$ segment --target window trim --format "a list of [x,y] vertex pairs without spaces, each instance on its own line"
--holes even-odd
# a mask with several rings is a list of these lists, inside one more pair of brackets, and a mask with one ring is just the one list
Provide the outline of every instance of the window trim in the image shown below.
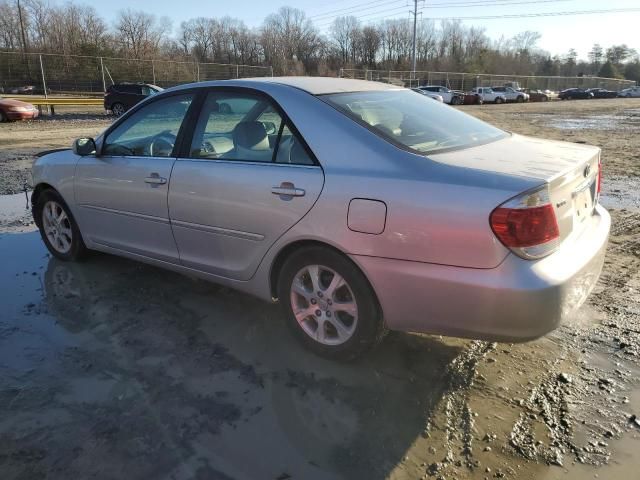
[[[185,160],[215,161],[236,162],[244,162],[254,164],[312,167],[321,165],[316,156],[300,132],[281,106],[272,96],[265,92],[251,87],[231,86],[211,86],[207,87],[195,87],[194,90],[199,90],[201,94],[201,98],[193,112],[187,112],[193,114],[195,121],[185,134],[179,149],[177,152],[177,158]],[[254,160],[232,159],[219,158],[215,159],[193,158],[189,156],[189,152],[195,131],[195,126],[203,108],[205,100],[209,93],[228,93],[251,94],[255,96],[261,97],[268,101],[282,118],[281,128],[278,133],[277,142],[271,162],[266,162]],[[282,128],[286,124],[294,135],[300,140],[305,151],[313,163],[313,165],[298,164],[280,164],[275,161],[275,154],[279,145]],[[196,103],[194,98],[192,106]],[[152,97],[158,97],[158,94]],[[182,123],[184,128],[185,122]]]
[[[175,158],[182,144],[183,138],[186,134],[185,129],[185,125],[191,113],[196,107],[196,102],[198,99],[199,89],[195,88],[173,91],[166,94],[150,95],[130,109],[102,133],[99,147],[96,156],[109,158],[116,157],[120,157],[125,155],[112,155],[106,154],[104,150],[109,136],[116,129],[123,123],[141,109],[158,101],[161,101],[169,97],[178,96],[189,94],[193,95],[190,105],[186,112],[178,132],[174,146],[170,156],[161,158]],[[158,157],[145,156],[141,158],[156,158]],[[125,156],[129,158],[134,156]]]

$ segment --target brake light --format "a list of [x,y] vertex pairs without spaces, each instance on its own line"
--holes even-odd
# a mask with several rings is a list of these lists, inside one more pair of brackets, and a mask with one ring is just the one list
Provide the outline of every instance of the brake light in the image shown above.
[[547,187],[545,186],[532,192],[527,192],[508,201],[493,210],[490,216],[490,225],[495,235],[504,245],[522,258],[531,259],[541,258],[553,252],[559,244],[560,235],[554,209],[550,202]]

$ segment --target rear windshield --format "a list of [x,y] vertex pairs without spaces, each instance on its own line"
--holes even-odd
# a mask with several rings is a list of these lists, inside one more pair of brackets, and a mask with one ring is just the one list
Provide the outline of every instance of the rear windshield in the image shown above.
[[324,95],[321,98],[354,120],[368,127],[375,133],[396,145],[422,154],[466,148],[491,142],[506,137],[507,133],[460,111],[410,90],[343,93]]

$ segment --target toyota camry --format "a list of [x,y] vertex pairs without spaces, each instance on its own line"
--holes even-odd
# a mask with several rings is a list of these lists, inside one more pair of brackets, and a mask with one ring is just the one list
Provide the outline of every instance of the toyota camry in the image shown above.
[[504,131],[427,97],[393,85],[346,79],[301,77],[268,78],[209,82],[178,86],[149,97],[118,119],[97,138],[78,138],[71,149],[42,155],[34,164],[33,216],[51,254],[63,260],[80,260],[90,249],[119,255],[229,286],[282,305],[284,320],[299,340],[318,354],[338,359],[353,358],[377,343],[388,329],[507,341],[526,341],[544,335],[566,320],[591,292],[602,269],[611,217],[599,203],[601,179],[600,149],[591,146],[526,137]]

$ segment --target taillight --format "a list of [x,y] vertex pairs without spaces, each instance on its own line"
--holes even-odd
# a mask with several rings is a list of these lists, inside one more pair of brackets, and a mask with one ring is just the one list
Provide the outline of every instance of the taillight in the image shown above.
[[526,192],[508,201],[494,209],[490,216],[490,225],[495,235],[504,245],[523,258],[530,259],[537,259],[549,255],[559,246],[559,230],[553,206],[550,202],[547,185],[532,192]]

